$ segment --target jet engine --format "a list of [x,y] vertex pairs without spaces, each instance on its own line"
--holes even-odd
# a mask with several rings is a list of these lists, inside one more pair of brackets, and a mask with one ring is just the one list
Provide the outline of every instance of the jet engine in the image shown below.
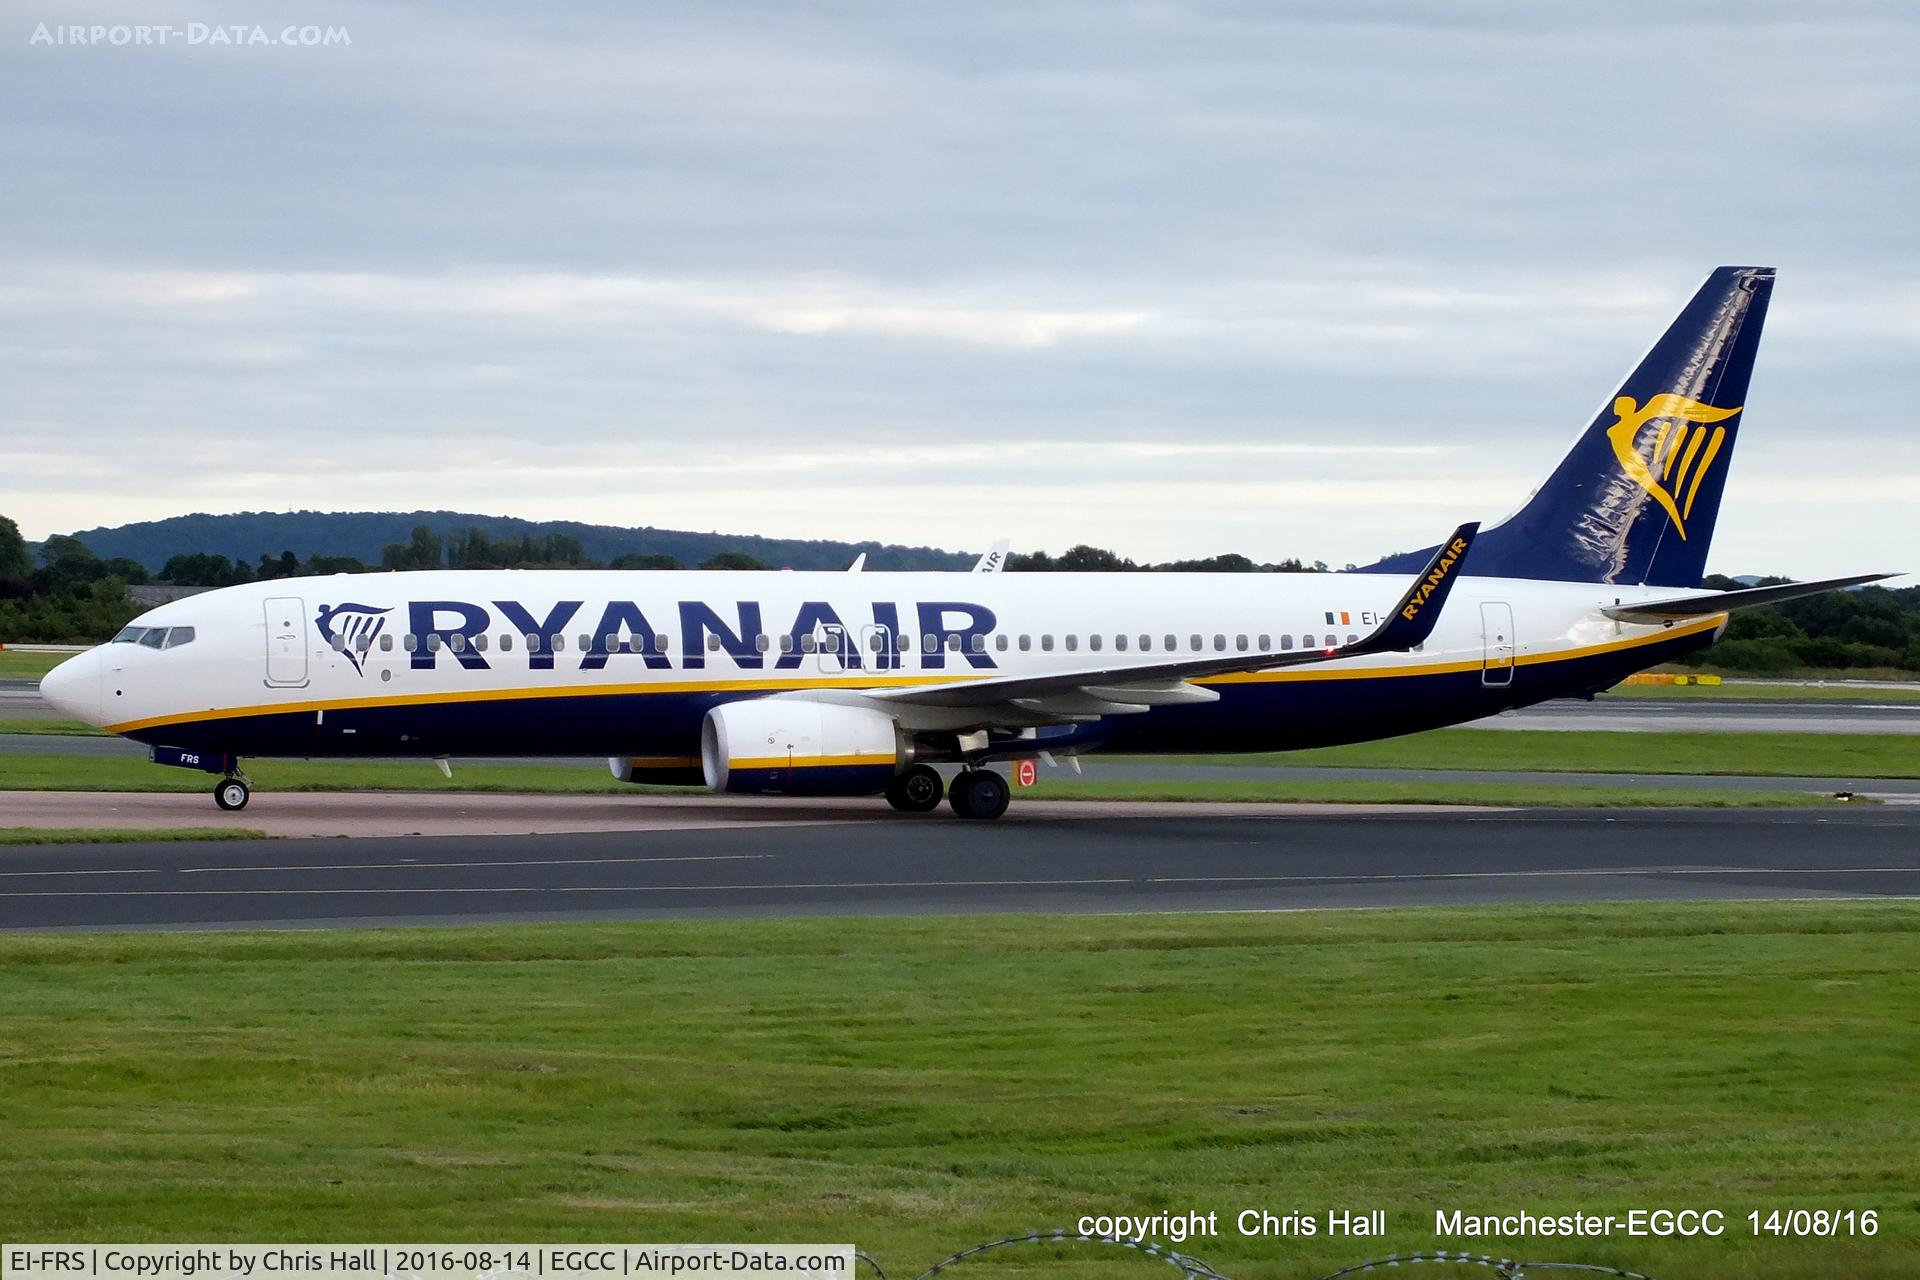
[[701,761],[706,785],[715,792],[796,795],[868,795],[884,791],[895,774],[907,766],[910,742],[891,717],[874,709],[800,699],[770,698],[726,703],[709,711],[702,726]]

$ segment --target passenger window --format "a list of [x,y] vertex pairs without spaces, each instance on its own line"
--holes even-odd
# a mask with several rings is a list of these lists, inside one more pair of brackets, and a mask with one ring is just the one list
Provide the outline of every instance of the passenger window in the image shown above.
[[540,650],[541,638],[538,633],[525,633],[524,638],[526,649],[530,653],[535,653]]
[[790,633],[788,634],[782,634],[779,639],[779,646],[781,654],[787,654],[793,652],[795,648],[795,639]]
[[1165,651],[1170,653],[1177,651],[1177,646],[1176,637],[1172,634],[1168,634],[1164,636],[1164,647]]
[[1021,634],[1018,639],[1018,650],[1021,652],[1029,652],[1031,649],[1031,637],[1027,634]]
[[871,652],[878,653],[884,652],[885,648],[885,634],[880,632],[876,632],[871,636],[870,643]]
[[1213,638],[1213,646],[1216,651],[1225,651],[1227,644],[1225,635],[1217,633]]
[[1349,645],[1357,644],[1358,640],[1358,636],[1354,634],[1349,634],[1346,638],[1346,643]]
[[667,652],[670,647],[671,642],[669,633],[658,633],[656,637],[656,652],[663,653]]
[[355,641],[355,647],[358,653],[365,654],[369,651],[372,645],[372,641],[371,637],[365,634],[360,634]]
[[1294,647],[1294,640],[1292,634],[1285,634],[1280,637],[1281,643],[1280,648],[1284,651],[1291,651]]
[[1065,643],[1065,649],[1070,652],[1078,651],[1078,638],[1076,634],[1070,633],[1064,637]]
[[960,652],[962,648],[962,643],[961,638],[958,634],[948,636],[947,643],[947,648],[953,652]]
[[1100,634],[1094,633],[1089,636],[1088,641],[1088,646],[1090,651],[1099,652],[1102,647],[1102,638]]
[[970,649],[972,653],[981,654],[986,651],[986,642],[984,634],[976,633],[970,637]]
[[453,652],[458,653],[464,652],[466,648],[466,637],[461,633],[456,632],[449,637],[448,642]]
[[756,636],[755,644],[758,651],[762,653],[766,653],[770,651],[772,644],[771,637],[764,633],[761,633]]
[[1042,651],[1051,652],[1054,647],[1053,636],[1049,633],[1043,633],[1041,637],[1041,647]]
[[923,653],[930,654],[937,652],[939,636],[931,633],[921,635]]
[[578,649],[583,652],[589,651],[592,647],[592,636],[582,633],[578,638]]
[[1115,638],[1115,650],[1119,652],[1125,652],[1128,648],[1128,637],[1124,634],[1117,634]]
[[346,648],[346,637],[336,634],[330,638],[329,642],[330,646],[335,652],[344,653]]
[[816,652],[818,647],[817,637],[810,633],[800,637],[800,645],[802,652],[810,654]]
[[1261,652],[1270,652],[1272,647],[1270,634],[1261,634],[1258,638],[1258,647]]
[[1310,635],[1302,635],[1300,643],[1303,649],[1310,649],[1314,647],[1314,638]]
[[417,651],[418,647],[418,639],[413,633],[407,633],[403,638],[403,648],[406,652],[413,653]]
[[1198,634],[1192,634],[1190,637],[1190,646],[1192,651],[1197,652],[1201,650],[1203,646],[1202,637]]
[[609,634],[604,637],[606,651],[610,653],[618,653],[624,651],[625,646],[621,644],[619,636],[615,634]]
[[1329,634],[1324,637],[1326,648],[1331,649],[1338,647],[1338,641],[1337,636]]
[[1143,633],[1139,638],[1139,649],[1143,652],[1151,651],[1151,636]]
[[716,652],[720,650],[722,646],[721,638],[716,634],[708,633],[706,647],[711,652]]
[[474,637],[473,646],[478,652],[484,652],[488,650],[490,641],[486,634],[481,634]]
[[995,642],[995,647],[1000,652],[1006,652],[1009,647],[1009,643],[1008,636],[1004,633],[996,635]]
[[566,647],[564,634],[555,634],[551,640],[551,648],[554,653],[565,652]]
[[379,641],[380,648],[382,652],[392,652],[394,643],[392,634],[381,634]]
[[440,651],[444,644],[442,636],[436,632],[430,632],[427,636],[427,647],[430,653],[436,653]]
[[498,647],[501,652],[511,652],[514,648],[514,637],[512,633],[502,633],[499,638]]

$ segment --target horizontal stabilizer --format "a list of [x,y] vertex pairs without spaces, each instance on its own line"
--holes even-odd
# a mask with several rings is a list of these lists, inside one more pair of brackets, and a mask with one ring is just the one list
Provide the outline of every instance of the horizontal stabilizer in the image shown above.
[[1608,617],[1624,622],[1652,622],[1673,621],[1777,603],[1900,576],[1896,574],[1866,574],[1834,579],[1783,584],[1608,607],[1602,610]]

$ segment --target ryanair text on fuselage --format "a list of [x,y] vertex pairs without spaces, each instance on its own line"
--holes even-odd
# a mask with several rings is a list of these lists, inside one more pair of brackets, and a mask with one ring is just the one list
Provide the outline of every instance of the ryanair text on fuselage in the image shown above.
[[[603,670],[614,655],[640,660],[648,669],[704,669],[711,655],[724,654],[742,669],[797,670],[814,655],[813,636],[839,637],[830,649],[848,669],[898,670],[906,666],[900,603],[872,602],[869,618],[856,616],[852,624],[828,601],[802,602],[782,640],[761,641],[765,631],[761,602],[746,599],[723,609],[703,601],[680,601],[644,606],[632,600],[614,600],[591,609],[585,600],[563,600],[537,611],[516,600],[477,602],[443,599],[410,601],[405,606],[412,645],[408,666],[415,670],[433,670],[443,654],[470,671],[491,669],[483,638],[498,629],[520,637],[531,670],[552,670],[569,645],[564,638],[577,630],[588,642],[573,655],[578,670]],[[966,601],[921,601],[908,608],[919,643],[919,667],[945,670],[950,655],[979,670],[998,666],[984,649],[998,622],[992,609]],[[321,607],[314,624],[331,645],[349,654],[366,653],[390,609],[348,604]],[[656,627],[655,618],[672,618],[678,633],[678,657],[669,651],[676,630]],[[348,620],[374,618],[374,627],[353,627]]]

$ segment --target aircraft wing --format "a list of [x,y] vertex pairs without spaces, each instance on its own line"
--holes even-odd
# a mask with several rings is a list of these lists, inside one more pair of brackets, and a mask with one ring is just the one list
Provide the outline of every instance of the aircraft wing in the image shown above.
[[1617,605],[1601,610],[1605,615],[1616,620],[1639,623],[1673,621],[1777,603],[1899,576],[1895,574],[1866,574],[1847,577],[1719,592],[1656,601]]
[[1376,653],[1411,650],[1430,635],[1461,563],[1478,530],[1478,523],[1468,523],[1446,539],[1379,628],[1355,643],[1322,649],[1239,653],[1077,668],[1052,673],[964,679],[936,685],[865,692],[865,698],[880,706],[967,708],[1007,707],[1025,717],[1054,714],[1067,718],[1143,711],[1152,706],[1216,700],[1217,693],[1186,682],[1209,676],[1316,664]]

